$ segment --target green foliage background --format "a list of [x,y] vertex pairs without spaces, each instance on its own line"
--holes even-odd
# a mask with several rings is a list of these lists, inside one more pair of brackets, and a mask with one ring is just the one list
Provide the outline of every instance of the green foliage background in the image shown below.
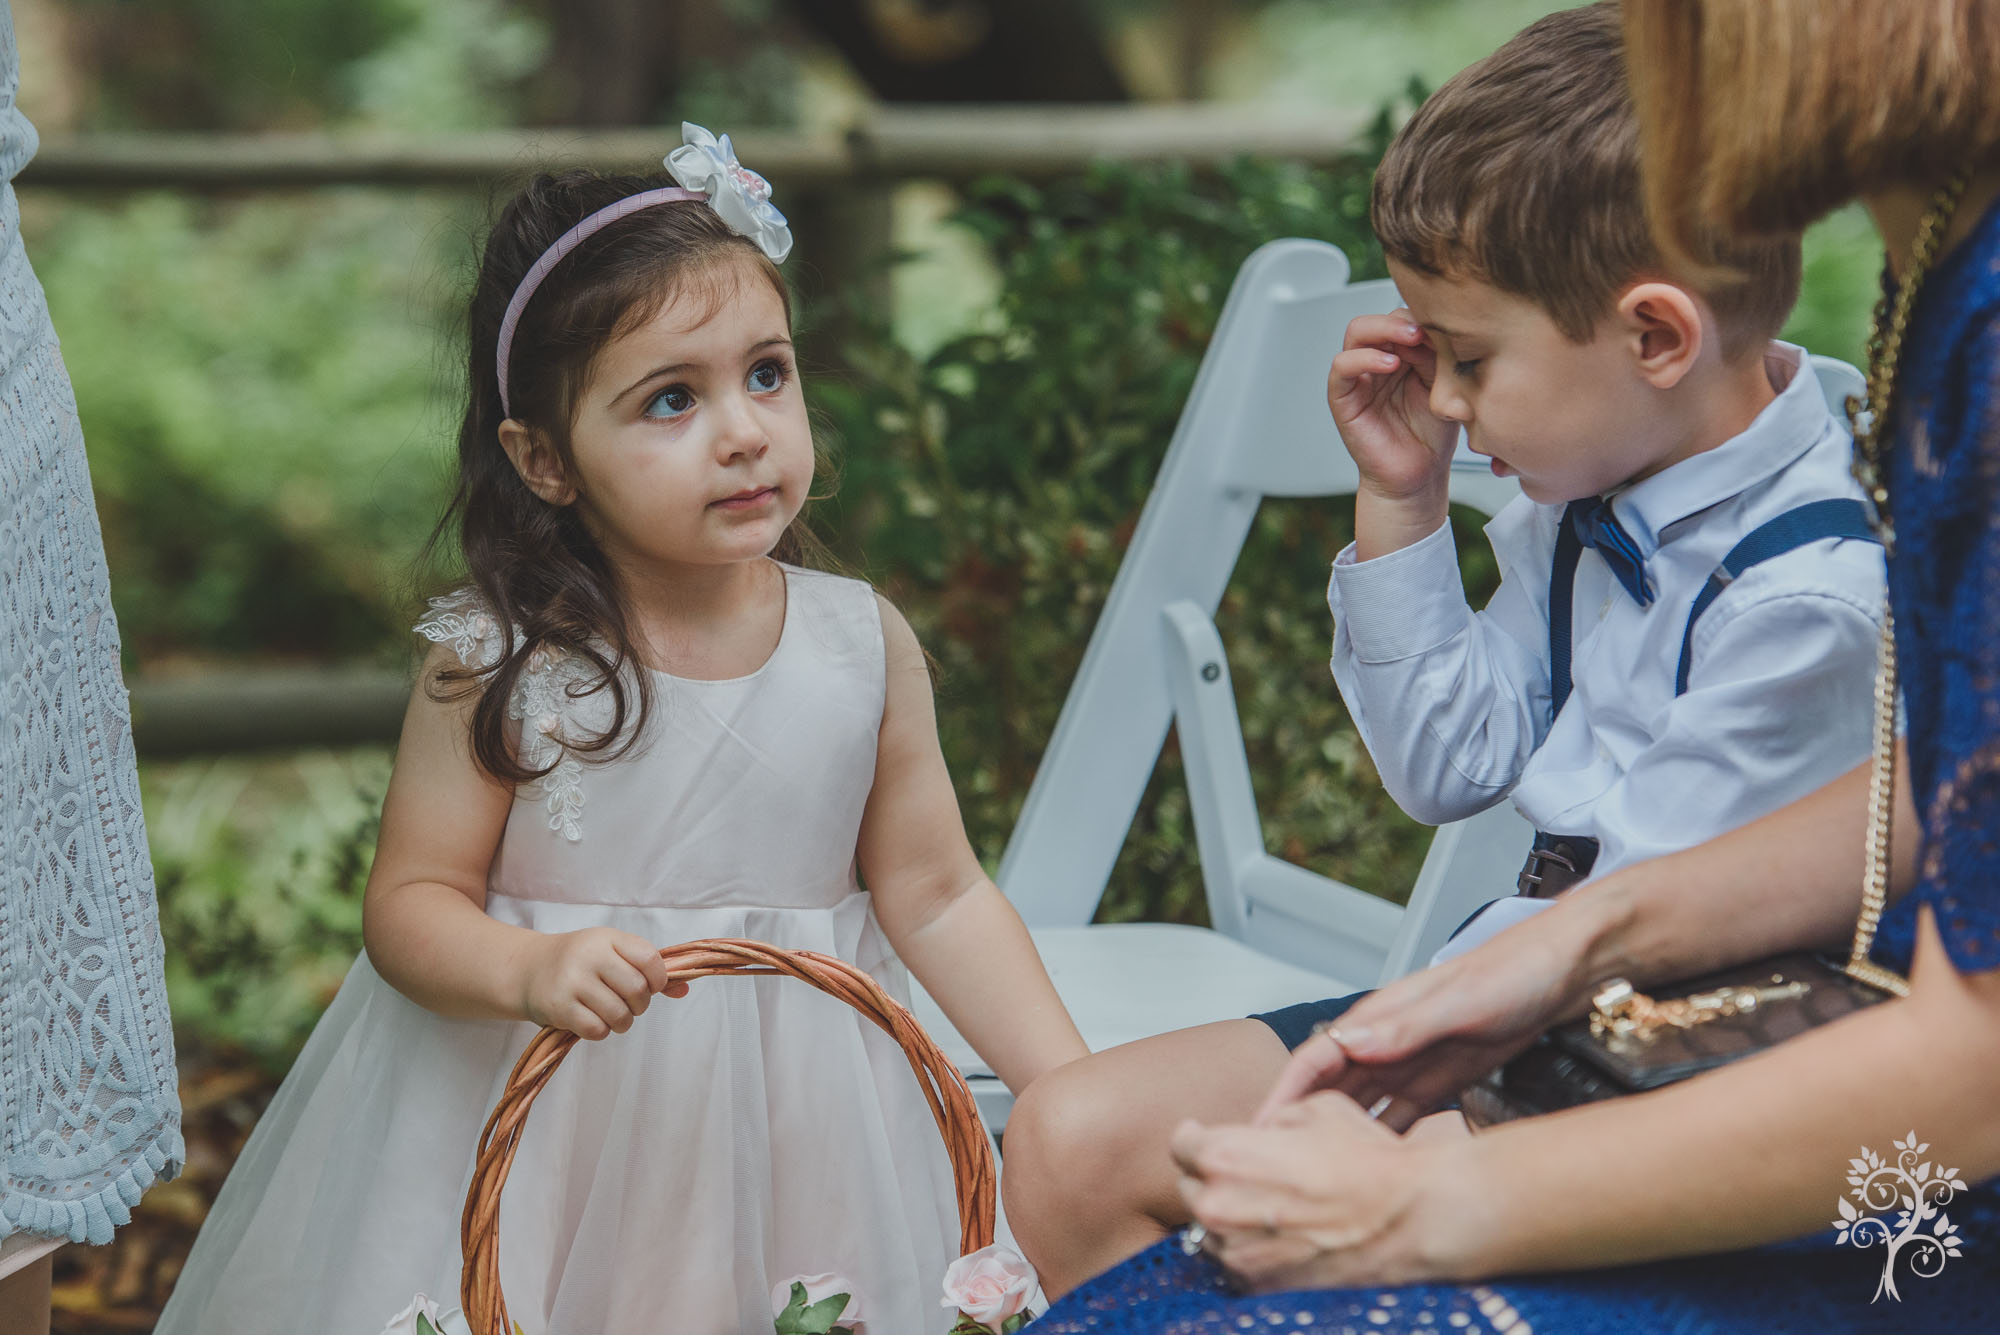
[[[49,295],[83,413],[131,668],[244,657],[407,661],[413,557],[443,499],[458,374],[454,307],[487,202],[460,196],[337,191],[210,204],[154,195],[111,204],[31,198],[26,238]],[[808,378],[808,393],[842,462],[838,496],[819,516],[836,550],[901,604],[939,663],[939,723],[975,848],[996,864],[1238,266],[1255,246],[1280,235],[1318,236],[1346,249],[1361,278],[1381,273],[1364,206],[1379,134],[1353,161],[1329,171],[1245,160],[1216,175],[1169,167],[1109,167],[1043,187],[996,179],[968,192],[954,225],[992,259],[999,295],[968,329],[919,354],[878,310],[844,321],[843,370]],[[358,946],[359,903],[388,756],[381,749],[292,760],[280,775],[239,758],[149,766],[144,773],[183,1040],[287,1063]],[[1395,898],[1411,883],[1427,834],[1389,803],[1326,672],[1325,568],[1351,534],[1351,507],[1339,502],[1266,503],[1220,611],[1268,844],[1289,858]],[[1100,907],[1100,918],[1201,922],[1205,915],[1185,793],[1170,741]],[[1842,214],[1813,233],[1806,294],[1791,334],[1817,349],[1856,358],[1876,261],[1865,220]],[[1456,524],[1469,596],[1483,601],[1496,575],[1472,518]],[[828,322],[825,310],[805,315],[804,350]]]

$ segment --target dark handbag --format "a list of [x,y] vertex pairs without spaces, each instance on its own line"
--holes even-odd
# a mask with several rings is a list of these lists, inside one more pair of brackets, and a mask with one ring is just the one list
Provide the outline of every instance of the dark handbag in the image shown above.
[[1469,1124],[1480,1127],[1657,1088],[1748,1056],[1885,999],[1890,992],[1855,978],[1814,954],[1796,953],[1765,959],[1687,981],[1675,989],[1679,998],[1644,1002],[1685,1020],[1660,1019],[1647,1028],[1631,1010],[1639,994],[1617,979],[1600,990],[1592,1015],[1551,1029],[1528,1049],[1460,1095],[1461,1108]]
[[[1897,682],[1893,625],[1885,605],[1877,682],[1862,905],[1847,960],[1837,964],[1805,952],[1776,956],[1682,982],[1658,998],[1639,992],[1623,978],[1600,985],[1589,1016],[1551,1029],[1520,1054],[1460,1094],[1466,1121],[1475,1128],[1657,1088],[1727,1064],[1909,989],[1905,979],[1867,959],[1887,897]],[[1870,494],[1884,547],[1894,549],[1879,446],[1904,328],[1923,274],[1928,270],[1967,180],[1962,173],[1941,190],[1921,224],[1907,281],[1896,292],[1893,314],[1879,305],[1871,351],[1867,413],[1851,398],[1847,409],[1855,427],[1856,475]]]

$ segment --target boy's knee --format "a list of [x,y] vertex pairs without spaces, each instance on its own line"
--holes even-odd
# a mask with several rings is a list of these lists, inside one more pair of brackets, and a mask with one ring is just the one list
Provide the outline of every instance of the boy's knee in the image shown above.
[[1087,1059],[1051,1071],[1033,1083],[1017,1100],[1008,1118],[1003,1143],[1004,1174],[1015,1190],[1031,1187],[1039,1194],[1062,1190],[1065,1186],[1079,1184],[1113,1166],[1121,1111],[1130,1114],[1120,1095]]

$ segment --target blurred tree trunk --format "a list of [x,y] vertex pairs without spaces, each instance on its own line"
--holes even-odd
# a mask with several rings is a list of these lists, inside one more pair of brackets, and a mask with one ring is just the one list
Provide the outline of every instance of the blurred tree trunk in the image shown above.
[[1223,0],[1175,0],[1177,97],[1183,101],[1194,101],[1202,98],[1205,72],[1226,18]]
[[[1130,92],[1110,58],[1102,31],[1087,5],[1073,0],[784,0],[781,7],[803,30],[833,46],[874,94],[885,102],[1098,103],[1130,101]],[[691,71],[706,64],[725,69],[739,64],[745,49],[759,40],[783,40],[781,35],[757,31],[712,0],[539,0],[552,36],[547,99],[537,117],[545,123],[596,126],[646,124],[658,121]]]
[[1129,101],[1130,93],[1108,54],[1103,33],[1088,5],[1076,0],[788,0],[787,7],[809,30],[834,46],[875,94],[885,102],[1092,103]]
[[601,127],[654,124],[662,118],[691,71],[706,65],[729,67],[738,64],[751,35],[713,0],[541,0],[541,7],[552,39],[547,72],[552,96],[538,111],[544,123]]

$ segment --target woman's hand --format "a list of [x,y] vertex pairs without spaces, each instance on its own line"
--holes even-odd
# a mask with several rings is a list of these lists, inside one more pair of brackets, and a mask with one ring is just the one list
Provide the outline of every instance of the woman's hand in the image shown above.
[[1389,1099],[1378,1115],[1388,1126],[1401,1130],[1526,1047],[1540,1032],[1579,1009],[1596,981],[1587,962],[1609,883],[1605,881],[1547,909],[1466,953],[1393,982],[1363,999],[1327,1030],[1301,1044],[1262,1105],[1255,1121],[1265,1125],[1317,1090],[1339,1090],[1366,1111]]
[[523,1004],[526,1017],[538,1024],[564,1029],[592,1041],[629,1030],[634,1019],[645,1011],[655,993],[685,996],[687,984],[669,982],[669,969],[656,947],[636,936],[607,927],[596,927],[538,938],[529,952],[523,986]]
[[1206,1231],[1204,1246],[1249,1287],[1258,1291],[1448,1280],[1444,1230],[1458,1227],[1432,1184],[1447,1181],[1453,1146],[1467,1138],[1399,1137],[1342,1093],[1320,1093],[1284,1106],[1259,1125],[1210,1127],[1187,1121],[1175,1132],[1171,1151],[1183,1174],[1182,1193],[1195,1219]]

